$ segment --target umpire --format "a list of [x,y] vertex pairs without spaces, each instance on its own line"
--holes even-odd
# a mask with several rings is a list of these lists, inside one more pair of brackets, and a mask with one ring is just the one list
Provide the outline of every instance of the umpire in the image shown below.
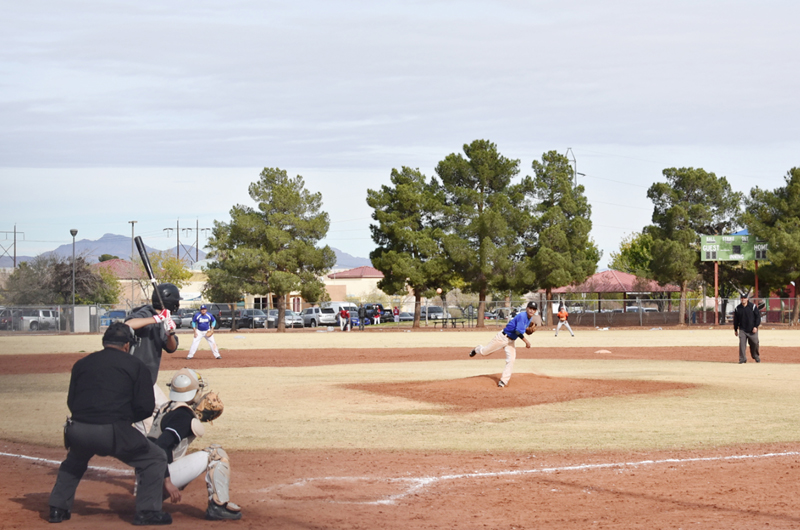
[[758,307],[752,303],[748,303],[748,295],[744,292],[741,296],[741,304],[734,309],[733,320],[733,325],[735,334],[739,339],[739,364],[743,364],[747,362],[746,351],[747,345],[749,342],[751,355],[756,363],[760,363],[760,359],[758,329],[761,323],[761,317]]
[[59,469],[56,482],[49,499],[49,522],[59,523],[70,518],[77,487],[88,466],[88,462],[94,455],[112,456],[135,468],[137,477],[136,512],[133,525],[171,525],[172,516],[162,511],[162,489],[167,465],[165,453],[132,426],[133,422],[140,421],[152,415],[155,407],[151,374],[142,361],[130,355],[129,350],[136,339],[132,329],[124,323],[112,323],[103,336],[103,350],[91,354],[77,361],[72,368],[67,403],[72,415],[65,426],[64,439],[68,454]]

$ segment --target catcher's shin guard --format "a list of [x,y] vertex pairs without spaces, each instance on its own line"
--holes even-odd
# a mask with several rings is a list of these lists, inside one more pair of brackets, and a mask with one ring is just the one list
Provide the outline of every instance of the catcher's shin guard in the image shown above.
[[230,475],[230,466],[228,456],[225,450],[219,444],[214,444],[204,449],[209,455],[208,470],[206,474],[206,480],[209,497],[209,501],[213,502],[219,505],[224,505],[230,501],[229,491]]

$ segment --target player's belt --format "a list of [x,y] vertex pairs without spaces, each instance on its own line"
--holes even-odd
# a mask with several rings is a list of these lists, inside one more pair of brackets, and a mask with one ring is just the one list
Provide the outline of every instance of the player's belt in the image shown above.
[[510,339],[515,340],[516,340],[516,336],[514,336],[510,335],[504,331],[501,332]]

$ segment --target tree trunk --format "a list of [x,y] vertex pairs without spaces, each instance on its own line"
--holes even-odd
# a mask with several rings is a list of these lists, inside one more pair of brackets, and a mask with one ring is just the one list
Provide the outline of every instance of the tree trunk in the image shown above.
[[795,282],[795,301],[791,319],[790,326],[793,326],[798,323],[798,318],[800,318],[800,277]]
[[285,300],[284,296],[277,296],[278,321],[276,327],[278,332],[285,332]]
[[682,281],[680,289],[679,315],[678,324],[683,326],[685,323],[686,301],[687,297],[688,281]]
[[482,286],[479,293],[479,302],[477,316],[476,328],[485,328],[485,303],[487,294],[487,290],[485,286]]
[[413,321],[412,328],[420,328],[421,304],[421,293],[418,289],[414,289],[414,297],[415,301],[414,316]]
[[546,290],[545,303],[545,307],[540,309],[540,314],[542,317],[543,322],[545,326],[551,325],[547,321],[552,319],[552,325],[556,325],[554,318],[551,314],[552,302],[552,288],[547,286]]
[[231,310],[231,331],[234,332],[238,330],[238,321],[236,317],[236,304],[232,302],[229,306]]

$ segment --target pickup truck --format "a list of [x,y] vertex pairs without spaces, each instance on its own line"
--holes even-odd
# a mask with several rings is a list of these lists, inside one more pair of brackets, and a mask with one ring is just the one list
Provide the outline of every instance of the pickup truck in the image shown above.
[[232,323],[232,312],[229,304],[218,304],[207,304],[208,312],[213,315],[216,321],[216,328],[225,327],[231,327]]
[[58,312],[54,310],[42,309],[22,309],[20,318],[22,325],[17,329],[34,331],[52,329],[57,329],[58,325]]

